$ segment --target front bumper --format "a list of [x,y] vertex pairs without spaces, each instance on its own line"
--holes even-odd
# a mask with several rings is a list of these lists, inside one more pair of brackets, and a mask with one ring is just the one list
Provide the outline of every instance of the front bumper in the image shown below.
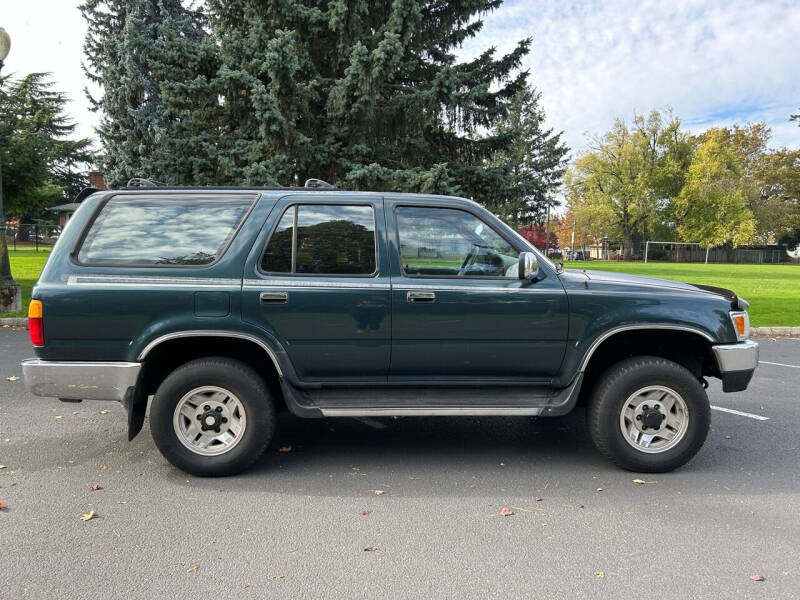
[[82,362],[50,361],[38,359],[29,359],[22,362],[22,367],[25,384],[28,391],[37,396],[61,398],[67,400],[100,400],[123,401],[130,387],[135,387],[142,365],[134,362]]
[[724,392],[733,392],[745,390],[758,364],[759,354],[759,344],[753,341],[749,340],[740,343],[712,346],[722,381]]

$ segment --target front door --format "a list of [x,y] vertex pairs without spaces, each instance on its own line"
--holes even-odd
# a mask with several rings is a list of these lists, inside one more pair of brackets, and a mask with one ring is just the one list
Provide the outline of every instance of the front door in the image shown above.
[[390,370],[390,382],[433,381],[485,384],[508,382],[546,383],[557,374],[565,351],[568,328],[568,308],[566,294],[555,273],[545,273],[544,279],[534,282],[518,279],[518,252],[528,250],[490,224],[492,220],[478,210],[466,210],[463,205],[409,203],[386,199],[386,210],[392,267],[392,352]]
[[300,380],[307,382],[386,382],[390,349],[390,286],[388,260],[384,243],[377,242],[385,237],[382,197],[369,195],[345,196],[337,193],[334,200],[320,193],[285,196],[273,209],[247,261],[243,289],[243,318],[263,328],[279,341],[289,356]]

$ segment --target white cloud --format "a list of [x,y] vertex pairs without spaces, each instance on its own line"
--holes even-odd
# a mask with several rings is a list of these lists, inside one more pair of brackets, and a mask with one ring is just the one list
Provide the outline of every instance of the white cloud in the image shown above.
[[[701,129],[711,125],[763,120],[774,129],[773,144],[800,148],[800,128],[786,119],[800,107],[800,78],[797,73],[800,50],[800,3],[796,0],[752,1],[651,0],[561,1],[508,0],[499,10],[487,16],[484,30],[462,50],[469,56],[491,45],[508,52],[520,38],[533,36],[533,50],[526,63],[540,89],[551,126],[564,131],[567,142],[576,150],[585,144],[584,133],[603,133],[616,115],[630,119],[635,111],[671,107],[689,128]],[[12,48],[3,73],[52,72],[59,88],[72,99],[69,110],[78,123],[80,136],[92,136],[99,116],[90,112],[82,91],[86,82],[80,67],[85,26],[74,0],[0,0],[0,24],[12,35]]]
[[800,106],[800,77],[796,76],[800,49],[800,4],[795,0],[760,2],[751,0],[705,1],[612,0],[585,2],[570,0],[559,2],[511,0],[485,18],[485,29],[463,49],[470,56],[491,45],[507,53],[520,38],[533,37],[533,49],[526,61],[535,85],[541,90],[550,126],[563,131],[571,148],[580,149],[585,143],[584,133],[597,134],[607,130],[616,116],[630,120],[635,112],[645,113],[654,108],[672,108],[690,129],[699,130],[711,126],[764,120],[773,130],[773,144],[800,148],[800,128],[787,117]]

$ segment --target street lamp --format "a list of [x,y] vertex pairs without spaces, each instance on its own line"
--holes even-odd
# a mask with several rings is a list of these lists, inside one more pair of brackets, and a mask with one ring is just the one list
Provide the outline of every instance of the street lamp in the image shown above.
[[[10,264],[6,239],[6,223],[3,209],[2,182],[2,169],[0,164],[0,312],[15,312],[21,309],[21,288],[13,279],[10,269]],[[11,42],[10,37],[4,28],[0,27],[0,71],[10,50]]]

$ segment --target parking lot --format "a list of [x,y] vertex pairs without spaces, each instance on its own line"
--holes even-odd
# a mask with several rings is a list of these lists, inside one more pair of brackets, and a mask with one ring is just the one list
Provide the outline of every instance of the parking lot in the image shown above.
[[[348,419],[303,421],[283,414],[275,440],[256,467],[237,477],[218,479],[191,478],[169,465],[156,450],[147,427],[131,444],[127,441],[124,409],[116,403],[86,402],[71,405],[26,394],[18,362],[32,354],[25,331],[2,329],[0,335],[0,498],[0,598],[10,598],[560,598],[632,596],[687,598],[800,598],[800,339],[760,339],[762,362],[747,392],[725,395],[715,379],[708,392],[715,409],[709,441],[694,460],[676,473],[643,476],[618,470],[593,450],[581,412],[559,419],[501,418],[406,418],[364,422]],[[85,522],[79,517],[94,510],[95,517]],[[763,574],[765,581],[751,581],[753,574]],[[500,517],[503,506],[515,514]]]

